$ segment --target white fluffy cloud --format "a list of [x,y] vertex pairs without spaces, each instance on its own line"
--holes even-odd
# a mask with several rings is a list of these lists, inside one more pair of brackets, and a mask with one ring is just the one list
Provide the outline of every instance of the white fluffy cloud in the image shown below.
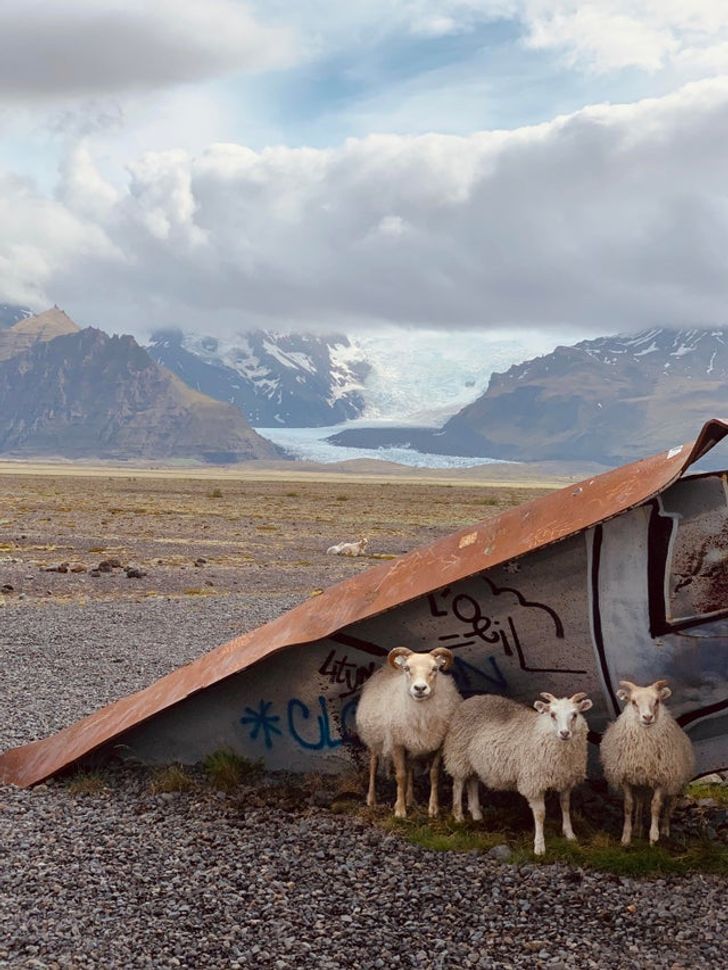
[[669,96],[621,106],[595,106],[536,127],[453,136],[371,136],[330,150],[273,148],[257,152],[240,145],[214,145],[197,157],[181,151],[149,154],[130,165],[128,183],[119,190],[106,185],[83,150],[68,160],[57,199],[44,199],[18,183],[0,182],[0,276],[8,288],[0,298],[63,303],[83,321],[139,330],[177,322],[212,330],[215,321],[255,325],[344,326],[377,321],[437,326],[562,325],[613,331],[654,324],[728,324],[728,140],[728,78],[691,84]]
[[652,72],[668,67],[681,67],[711,73],[716,60],[721,61],[728,36],[728,5],[720,0],[580,0],[522,0],[520,13],[528,32],[527,43],[532,47],[561,50],[569,62],[595,72],[603,72],[632,67]]
[[240,70],[256,70],[288,64],[293,56],[293,34],[282,26],[266,26],[235,0],[90,0],[4,0],[0,6],[0,36],[3,45],[0,60],[0,98],[5,101],[94,96],[143,91],[214,77]]

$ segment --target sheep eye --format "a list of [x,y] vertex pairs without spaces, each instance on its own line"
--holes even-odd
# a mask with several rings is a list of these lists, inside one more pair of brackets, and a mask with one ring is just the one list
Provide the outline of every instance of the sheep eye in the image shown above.
[[577,716],[575,712],[574,711],[571,715],[571,719],[572,721],[576,719],[576,715]]
[[550,713],[552,714],[550,715],[552,720],[556,720],[556,715],[554,713]]

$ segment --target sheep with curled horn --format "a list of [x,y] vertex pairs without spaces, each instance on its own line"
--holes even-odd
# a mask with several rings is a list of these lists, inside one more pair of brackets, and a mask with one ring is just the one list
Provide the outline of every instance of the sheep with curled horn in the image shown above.
[[664,702],[672,695],[667,680],[661,679],[647,686],[639,686],[628,680],[620,681],[617,696],[626,703],[619,717],[607,729],[600,745],[600,757],[606,778],[611,787],[624,792],[624,822],[621,842],[625,846],[631,843],[634,818],[639,818],[641,806],[638,792],[635,798],[635,789],[646,788],[652,791],[650,807],[651,819],[649,838],[650,844],[656,844],[661,834],[669,837],[671,813],[680,793],[693,776],[695,769],[694,754],[691,741],[669,712]]
[[386,665],[374,673],[364,686],[356,714],[356,725],[359,736],[370,752],[369,786],[367,805],[376,806],[376,775],[379,759],[391,759],[394,765],[397,785],[395,816],[406,817],[407,807],[414,804],[413,777],[413,759],[431,758],[429,812],[430,817],[437,816],[439,809],[438,783],[442,744],[453,713],[462,699],[451,677],[444,674],[452,666],[453,656],[450,650],[439,646],[428,653],[416,653],[405,647],[396,647],[389,652]]
[[482,819],[479,797],[479,781],[492,790],[517,791],[527,799],[534,818],[534,854],[544,854],[545,792],[550,789],[559,792],[562,815],[562,832],[567,839],[575,840],[570,814],[570,791],[586,777],[588,727],[582,714],[592,707],[592,702],[583,691],[561,699],[542,691],[542,700],[536,700],[532,708],[496,694],[477,696],[464,700],[453,716],[443,748],[445,768],[453,778],[453,815],[457,821],[463,820],[462,801],[463,790],[467,782],[468,808],[473,820]]

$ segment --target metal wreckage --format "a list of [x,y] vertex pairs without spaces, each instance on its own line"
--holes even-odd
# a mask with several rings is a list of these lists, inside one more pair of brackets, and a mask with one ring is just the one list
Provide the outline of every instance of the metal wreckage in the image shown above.
[[666,677],[674,690],[671,709],[694,743],[698,774],[728,768],[728,472],[684,473],[728,433],[728,422],[711,420],[694,441],[546,495],[369,570],[328,590],[267,624],[218,647],[139,692],[115,702],[46,739],[4,752],[0,757],[0,781],[30,786],[70,767],[120,754],[143,761],[195,763],[216,749],[229,748],[251,759],[262,758],[270,769],[330,772],[348,769],[357,755],[354,712],[362,685],[394,645],[424,651],[443,644],[455,653],[453,674],[463,695],[499,692],[530,703],[543,689],[558,695],[586,690],[593,699],[590,740],[596,746],[607,722],[621,711],[615,692],[620,678],[645,683]]

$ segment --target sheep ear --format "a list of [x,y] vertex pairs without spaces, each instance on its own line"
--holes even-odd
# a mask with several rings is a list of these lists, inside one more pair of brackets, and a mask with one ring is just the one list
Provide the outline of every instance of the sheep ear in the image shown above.
[[454,658],[452,653],[449,649],[442,647],[437,647],[431,651],[431,655],[435,658],[438,668],[442,670],[448,670],[452,666]]
[[624,689],[619,689],[616,693],[616,695],[620,700],[625,701],[629,700],[630,695],[628,691]]
[[549,704],[539,700],[535,700],[533,707],[537,710],[539,714],[547,713],[549,710]]
[[387,659],[388,662],[391,667],[396,670],[400,670],[405,666],[407,659],[412,653],[412,651],[406,647],[400,646],[392,649],[389,653]]
[[664,686],[659,689],[658,693],[661,700],[665,700],[669,698],[672,694],[671,690],[668,686]]
[[589,710],[594,706],[592,700],[587,697],[587,698],[580,700],[577,705],[579,711],[583,713]]

